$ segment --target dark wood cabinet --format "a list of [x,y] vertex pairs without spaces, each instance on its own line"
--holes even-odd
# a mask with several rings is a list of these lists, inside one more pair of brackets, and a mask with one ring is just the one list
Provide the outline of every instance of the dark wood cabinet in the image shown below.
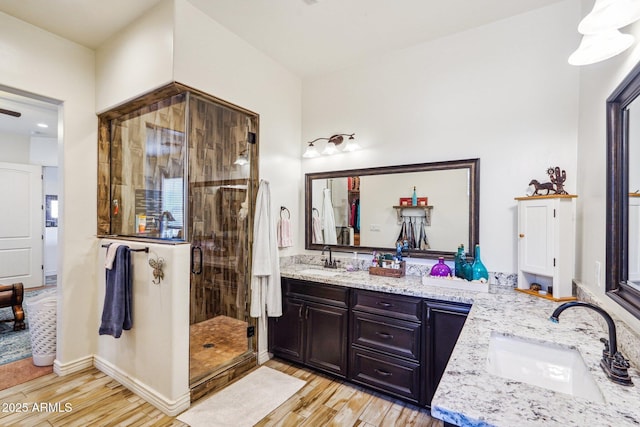
[[278,356],[296,362],[303,362],[303,331],[302,311],[304,307],[303,301],[293,298],[284,296],[283,299],[283,315],[280,317],[269,317],[269,328],[268,341],[269,351]]
[[269,319],[269,351],[278,357],[308,366],[380,392],[428,408],[470,310],[470,305],[324,284],[283,277],[283,317]]
[[347,376],[348,322],[348,289],[340,287],[292,279],[283,278],[283,317],[269,319],[269,351],[276,356],[292,361],[301,363],[314,368],[343,378]]
[[462,329],[470,309],[470,305],[458,303],[430,300],[425,300],[424,308],[426,320],[425,349],[424,379],[423,384],[426,404],[429,406]]
[[344,377],[347,375],[347,354],[348,312],[346,308],[335,307],[317,303],[307,303],[305,309],[305,319],[306,325],[305,330],[306,338],[305,360],[307,365]]
[[349,380],[367,386],[391,395],[405,399],[417,404],[421,403],[421,369],[422,315],[420,298],[355,289],[352,291],[351,338]]

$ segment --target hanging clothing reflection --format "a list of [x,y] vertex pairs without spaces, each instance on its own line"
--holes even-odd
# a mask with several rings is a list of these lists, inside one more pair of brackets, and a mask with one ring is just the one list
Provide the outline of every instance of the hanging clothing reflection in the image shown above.
[[333,205],[331,199],[331,191],[328,187],[323,190],[324,199],[323,197],[323,222],[324,244],[337,244],[337,238],[334,214]]

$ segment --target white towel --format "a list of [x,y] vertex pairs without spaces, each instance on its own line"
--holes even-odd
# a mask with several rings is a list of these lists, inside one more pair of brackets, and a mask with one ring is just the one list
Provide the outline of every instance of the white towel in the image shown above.
[[328,187],[323,190],[324,195],[323,214],[324,244],[337,244],[337,237],[333,207],[331,199],[331,191]]
[[291,229],[291,224],[289,218],[280,218],[278,224],[277,234],[278,242],[278,247],[283,248],[289,247],[293,246],[292,234]]
[[318,244],[322,244],[323,242],[322,229],[321,220],[319,217],[315,216],[312,219],[312,243]]
[[105,262],[105,268],[109,270],[113,269],[113,263],[116,255],[117,249],[118,247],[122,245],[123,244],[117,243],[112,243],[108,245],[106,253]]
[[270,199],[270,187],[267,181],[261,180],[258,188],[255,217],[252,267],[251,286],[251,300],[250,313],[251,317],[262,317],[264,322],[266,316],[277,317],[282,315],[282,305],[279,260],[275,227],[272,218]]

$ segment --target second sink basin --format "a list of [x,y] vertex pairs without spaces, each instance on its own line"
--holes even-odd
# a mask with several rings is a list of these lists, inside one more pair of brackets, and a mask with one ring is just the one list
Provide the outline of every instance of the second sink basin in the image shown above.
[[529,341],[522,338],[493,332],[490,339],[487,361],[488,372],[502,377],[578,397],[584,398],[594,402],[605,403],[602,394],[578,350],[561,346],[553,343],[541,343]]
[[343,273],[340,271],[325,269],[317,269],[309,268],[311,269],[306,269],[298,271],[299,274],[310,275],[322,276],[327,277],[333,277]]

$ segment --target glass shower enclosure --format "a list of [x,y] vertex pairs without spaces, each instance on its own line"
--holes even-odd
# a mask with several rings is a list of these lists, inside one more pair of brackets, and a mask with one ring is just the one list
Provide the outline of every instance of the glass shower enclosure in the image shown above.
[[194,399],[194,389],[211,390],[211,383],[230,367],[255,364],[254,320],[249,317],[249,291],[253,216],[257,184],[257,138],[258,116],[254,113],[178,84],[173,84],[100,116],[108,120],[109,146],[108,157],[108,194],[99,194],[99,228],[106,234],[141,239],[152,239],[170,244],[191,244],[190,305],[190,345],[189,378]]

